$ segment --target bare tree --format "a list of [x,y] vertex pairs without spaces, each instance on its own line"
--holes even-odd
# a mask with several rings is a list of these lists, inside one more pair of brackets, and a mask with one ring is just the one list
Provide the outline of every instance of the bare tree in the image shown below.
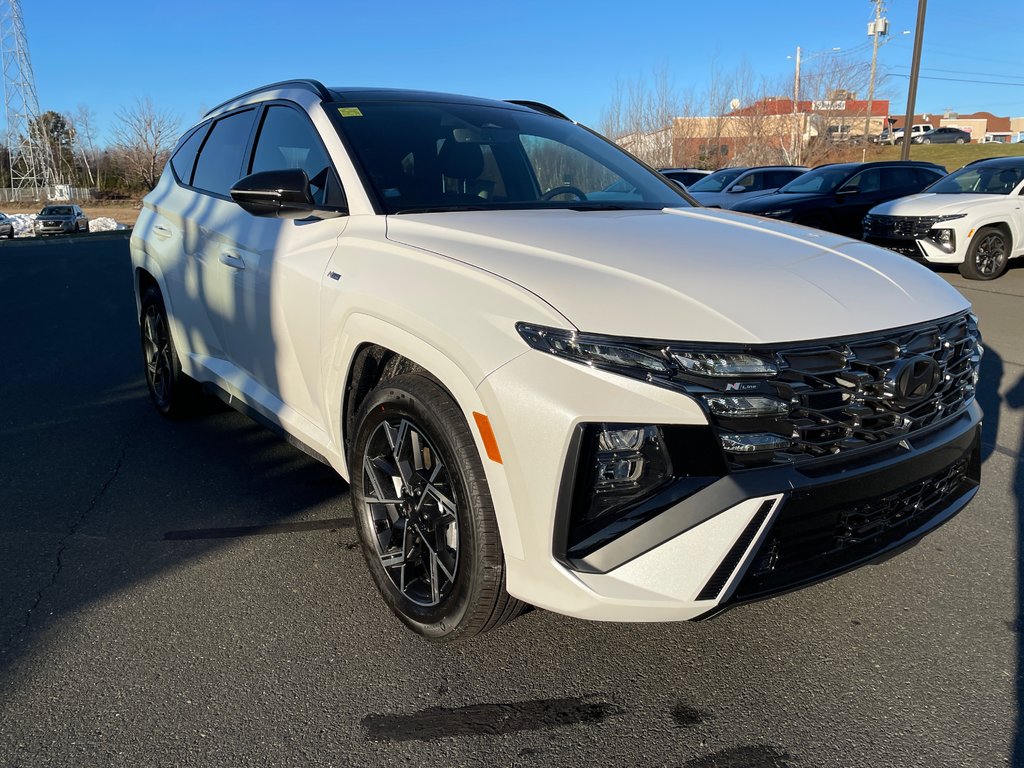
[[611,99],[602,116],[601,130],[604,134],[648,164],[654,167],[667,167],[673,164],[673,131],[674,119],[683,112],[683,98],[674,86],[667,67],[663,65],[654,69],[649,79],[642,77],[629,81],[617,81]]
[[155,107],[149,97],[137,100],[133,106],[119,109],[116,115],[118,122],[114,129],[115,146],[122,153],[129,186],[150,189],[156,185],[163,167],[175,143],[180,122],[178,117]]
[[82,103],[74,114],[66,113],[65,118],[71,128],[75,153],[80,157],[89,187],[97,187],[97,178],[93,171],[96,162],[94,116],[90,108]]

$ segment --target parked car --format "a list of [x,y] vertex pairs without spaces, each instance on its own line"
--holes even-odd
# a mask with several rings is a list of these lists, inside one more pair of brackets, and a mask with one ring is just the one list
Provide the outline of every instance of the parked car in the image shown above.
[[708,207],[731,208],[742,200],[750,200],[775,191],[807,171],[807,167],[791,166],[760,166],[722,169],[706,176],[688,188],[688,192],[699,202]]
[[[934,129],[933,125],[929,123],[924,123],[920,124],[912,124],[910,137],[911,143],[916,138]],[[901,144],[904,138],[905,128],[901,128],[892,130],[893,138],[893,142],[897,144]]]
[[48,205],[41,210],[34,222],[34,233],[38,236],[56,234],[65,234],[89,230],[89,220],[82,210],[80,206],[71,204],[61,204],[59,205]]
[[659,170],[660,173],[670,179],[682,185],[684,189],[688,189],[690,185],[701,180],[712,172],[708,170],[689,168],[665,168]]
[[[290,81],[250,91],[217,106],[183,135],[139,215],[130,246],[146,382],[155,407],[165,416],[187,416],[202,386],[279,432],[348,480],[355,525],[369,570],[386,603],[410,629],[433,640],[464,638],[501,625],[529,603],[582,618],[624,621],[689,620],[813,582],[901,549],[962,510],[979,488],[980,411],[974,397],[981,342],[968,302],[942,279],[881,248],[787,225],[694,206],[677,187],[612,144],[544,105],[385,89],[329,89],[314,81]],[[588,199],[591,192],[609,193],[617,178],[627,182],[621,198]],[[938,335],[948,341],[940,350],[918,342]]]
[[848,163],[824,165],[807,172],[773,193],[734,205],[733,210],[789,221],[853,237],[861,237],[863,217],[872,207],[886,201],[918,192],[946,174],[945,168],[936,164],[910,161],[884,161],[865,163]]
[[4,213],[0,213],[0,236],[5,236],[9,238],[14,238],[14,225],[13,220]]
[[918,144],[949,143],[961,144],[970,143],[972,138],[969,132],[953,127],[939,127],[916,136],[912,137],[911,141]]
[[928,263],[957,264],[962,275],[968,279],[987,280],[997,278],[1006,270],[1009,259],[1024,256],[1024,212],[1021,197],[1024,193],[1024,157],[1002,157],[975,161],[935,183],[921,193],[889,202],[873,208],[864,219],[864,239]]

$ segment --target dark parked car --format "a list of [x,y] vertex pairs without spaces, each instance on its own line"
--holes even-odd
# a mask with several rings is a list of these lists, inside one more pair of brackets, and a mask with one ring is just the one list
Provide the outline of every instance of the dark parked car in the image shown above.
[[971,142],[972,137],[969,132],[953,127],[940,127],[926,132],[918,136],[912,137],[911,142],[917,144],[948,143],[963,144]]
[[752,199],[773,192],[806,172],[807,167],[789,166],[750,167],[725,168],[706,176],[687,188],[691,195],[702,204],[709,207],[731,208],[740,201]]
[[72,204],[63,204],[59,205],[48,205],[35,217],[34,230],[37,236],[53,234],[67,234],[82,231],[89,231],[89,220],[85,215],[80,206]]
[[0,236],[11,238],[14,238],[14,227],[13,222],[5,213],[0,213]]
[[887,161],[889,162],[849,163],[824,165],[807,172],[774,193],[735,204],[733,210],[785,220],[857,238],[862,236],[862,219],[874,205],[918,192],[947,173],[944,167],[931,163],[907,161]]
[[659,169],[659,173],[676,182],[682,184],[685,189],[689,189],[690,185],[708,176],[711,172],[707,170],[688,168],[666,168]]

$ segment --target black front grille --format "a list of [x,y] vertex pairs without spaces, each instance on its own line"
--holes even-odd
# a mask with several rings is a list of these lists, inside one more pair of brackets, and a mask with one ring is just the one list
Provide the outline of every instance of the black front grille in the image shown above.
[[[729,454],[730,465],[735,469],[774,463],[801,463],[895,442],[961,413],[974,398],[980,355],[980,340],[975,319],[967,312],[953,317],[908,328],[824,342],[797,344],[755,351],[773,361],[780,370],[775,377],[742,385],[745,393],[770,395],[790,405],[789,413],[784,417],[732,418],[710,414],[709,419],[719,434],[769,433],[788,440],[787,446],[766,454]],[[934,361],[932,392],[916,403],[894,384],[901,370],[925,359]],[[728,392],[732,384],[722,383],[720,391]]]
[[785,502],[737,589],[735,597],[740,600],[762,597],[801,585],[859,564],[903,543],[916,532],[929,529],[929,521],[940,521],[954,503],[977,486],[981,471],[977,440],[971,450],[953,463],[931,475],[873,497],[859,499],[851,503],[822,504],[829,491],[815,490],[796,493]]
[[927,236],[932,227],[939,218],[935,216],[892,216],[869,214],[863,220],[864,235],[905,239],[913,239]]

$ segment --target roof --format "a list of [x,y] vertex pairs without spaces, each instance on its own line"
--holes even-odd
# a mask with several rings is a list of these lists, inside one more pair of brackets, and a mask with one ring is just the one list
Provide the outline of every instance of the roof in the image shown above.
[[328,88],[315,79],[296,79],[264,85],[233,97],[210,109],[205,116],[209,116],[222,109],[249,96],[254,96],[266,91],[293,89],[299,89],[313,92],[323,101],[356,103],[379,102],[425,102],[465,104],[523,111],[531,111],[568,119],[552,107],[533,101],[505,101],[438,92],[374,87],[358,87],[346,86]]

